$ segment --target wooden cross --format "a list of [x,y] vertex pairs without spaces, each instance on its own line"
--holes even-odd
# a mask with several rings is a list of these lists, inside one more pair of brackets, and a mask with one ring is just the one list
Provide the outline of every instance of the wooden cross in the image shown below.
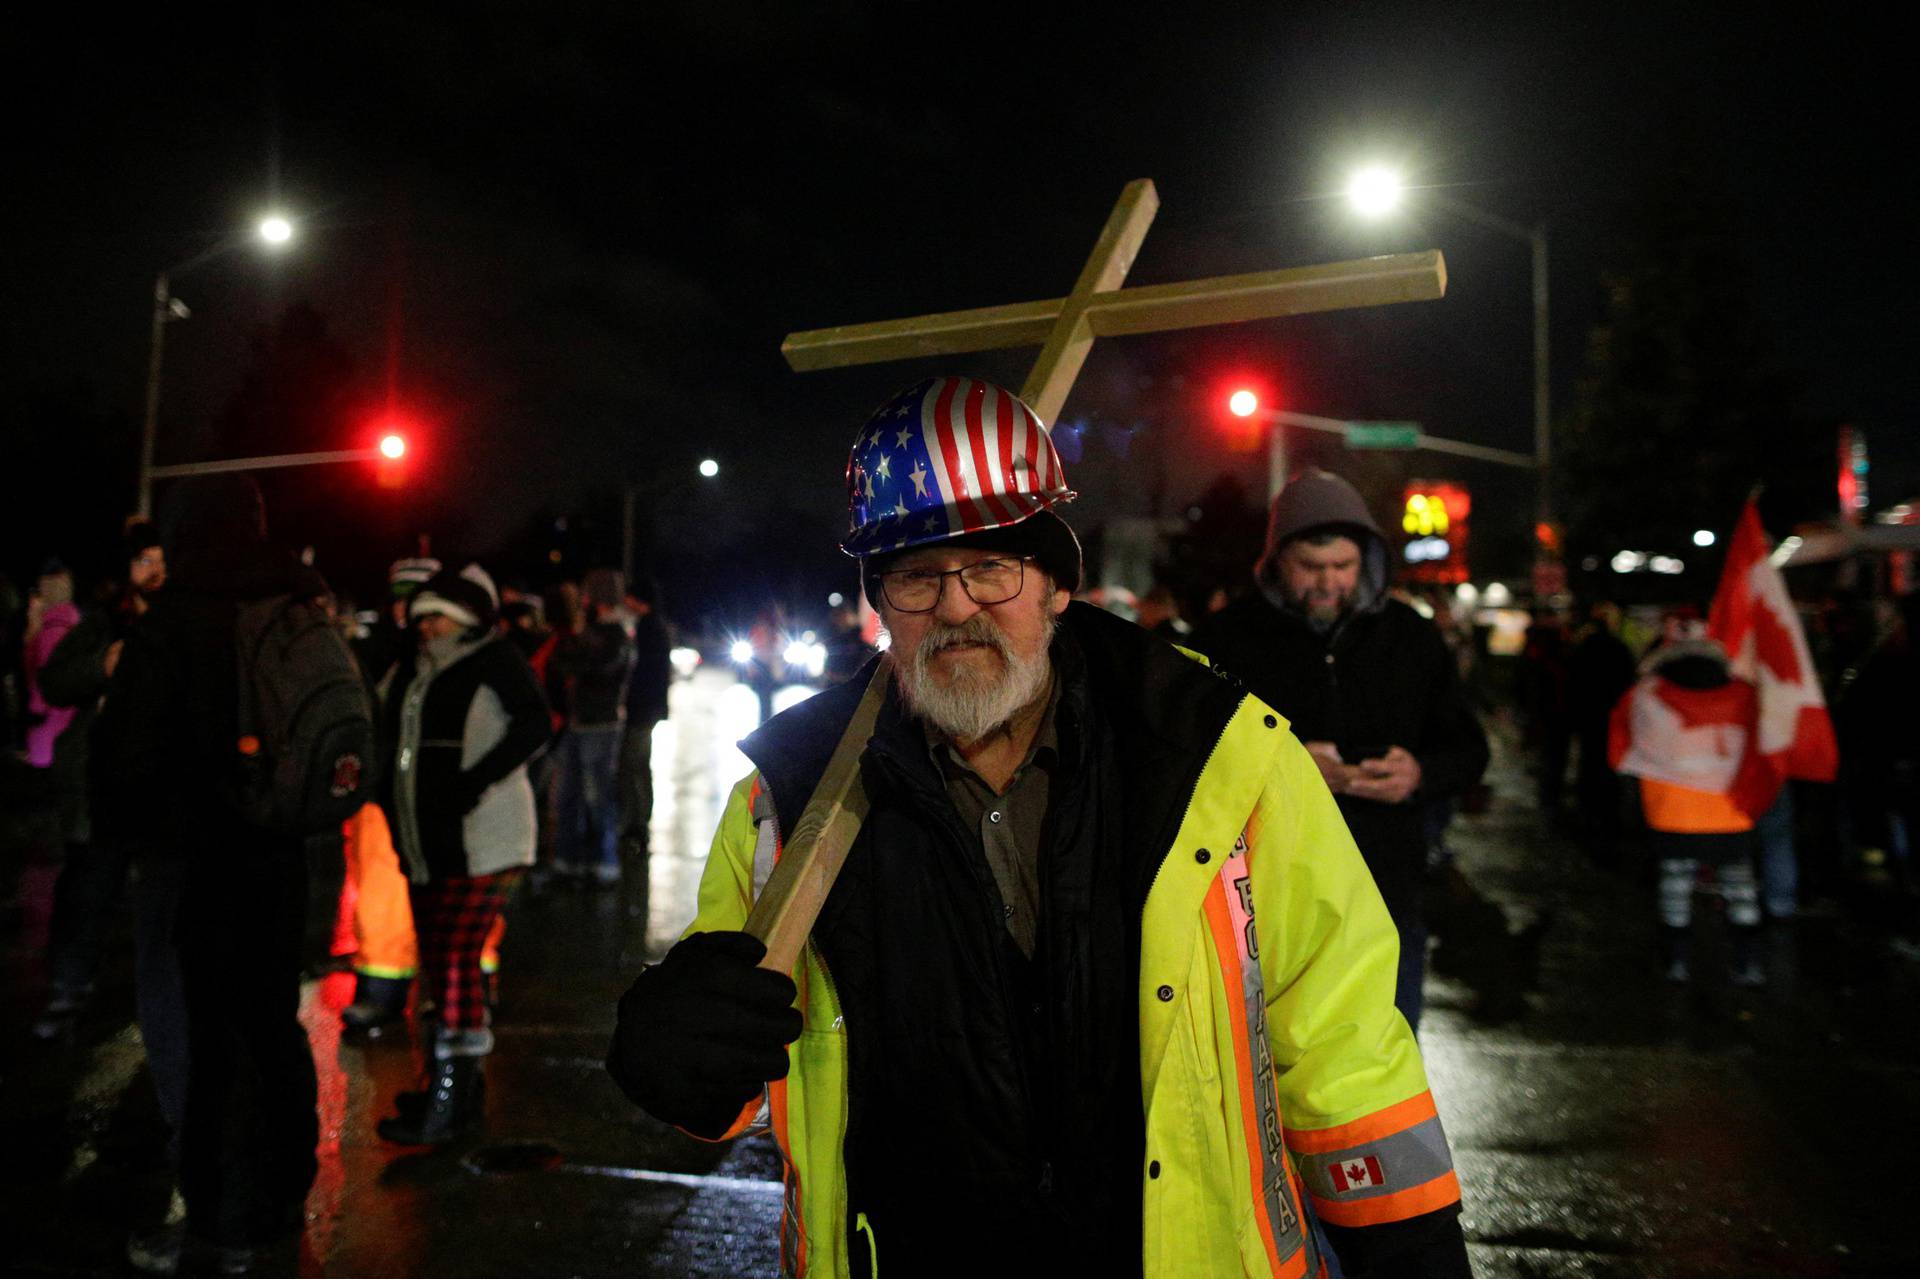
[[[1055,299],[790,334],[781,349],[796,371],[1031,345],[1042,351],[1020,394],[1043,424],[1053,424],[1096,337],[1157,332],[1345,308],[1438,298],[1444,294],[1446,268],[1438,250],[1132,289],[1121,288],[1159,204],[1152,181],[1141,179],[1126,186],[1071,294]],[[884,656],[769,878],[743,927],[768,947],[760,966],[790,973],[868,810],[859,764],[892,677]]]
[[1152,180],[1140,179],[1126,185],[1071,293],[1066,297],[792,333],[782,343],[782,352],[792,369],[800,372],[909,358],[1038,345],[1042,350],[1020,394],[1044,425],[1054,424],[1095,338],[1158,332],[1356,307],[1435,299],[1445,294],[1445,261],[1437,250],[1134,288],[1121,287],[1160,204]]

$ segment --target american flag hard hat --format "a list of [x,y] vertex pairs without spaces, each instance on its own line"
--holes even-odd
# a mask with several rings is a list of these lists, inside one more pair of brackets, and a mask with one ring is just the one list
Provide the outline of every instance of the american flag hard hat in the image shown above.
[[1020,523],[1046,509],[1075,498],[1047,431],[1026,404],[1002,387],[968,377],[927,378],[883,404],[872,414],[853,445],[846,474],[850,507],[850,530],[841,547],[848,555],[863,558]]

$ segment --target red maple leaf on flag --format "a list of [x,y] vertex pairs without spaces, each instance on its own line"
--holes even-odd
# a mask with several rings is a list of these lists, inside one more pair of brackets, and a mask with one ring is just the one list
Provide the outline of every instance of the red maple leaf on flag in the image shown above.
[[1753,684],[1758,701],[1756,753],[1767,767],[1731,793],[1745,810],[1756,815],[1770,805],[1781,782],[1788,778],[1831,782],[1837,771],[1837,744],[1800,620],[1779,570],[1770,560],[1770,548],[1754,502],[1750,497],[1738,520],[1710,614],[1708,633],[1727,648],[1734,677]]

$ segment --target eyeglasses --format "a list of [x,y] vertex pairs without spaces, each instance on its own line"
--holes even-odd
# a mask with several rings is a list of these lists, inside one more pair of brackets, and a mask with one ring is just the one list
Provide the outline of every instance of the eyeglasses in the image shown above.
[[930,612],[936,607],[944,591],[945,578],[957,577],[965,594],[975,603],[983,606],[1005,602],[1020,594],[1024,583],[1024,565],[1032,556],[1008,559],[984,559],[960,568],[941,571],[912,569],[876,574],[883,598],[896,611],[909,614]]

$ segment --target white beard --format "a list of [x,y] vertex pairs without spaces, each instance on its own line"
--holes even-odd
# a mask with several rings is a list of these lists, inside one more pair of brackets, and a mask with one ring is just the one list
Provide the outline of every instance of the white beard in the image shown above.
[[[934,623],[914,652],[896,665],[896,673],[906,706],[954,742],[976,742],[1005,727],[1018,712],[1040,696],[1050,676],[1051,664],[1047,643],[1031,658],[1018,655],[985,613],[977,614],[958,627]],[[933,658],[943,649],[959,642],[980,642],[994,648],[1005,668],[998,674],[963,663],[953,668],[948,682],[942,684],[931,672]],[[1049,644],[1059,618],[1049,609],[1046,613],[1046,639]]]

